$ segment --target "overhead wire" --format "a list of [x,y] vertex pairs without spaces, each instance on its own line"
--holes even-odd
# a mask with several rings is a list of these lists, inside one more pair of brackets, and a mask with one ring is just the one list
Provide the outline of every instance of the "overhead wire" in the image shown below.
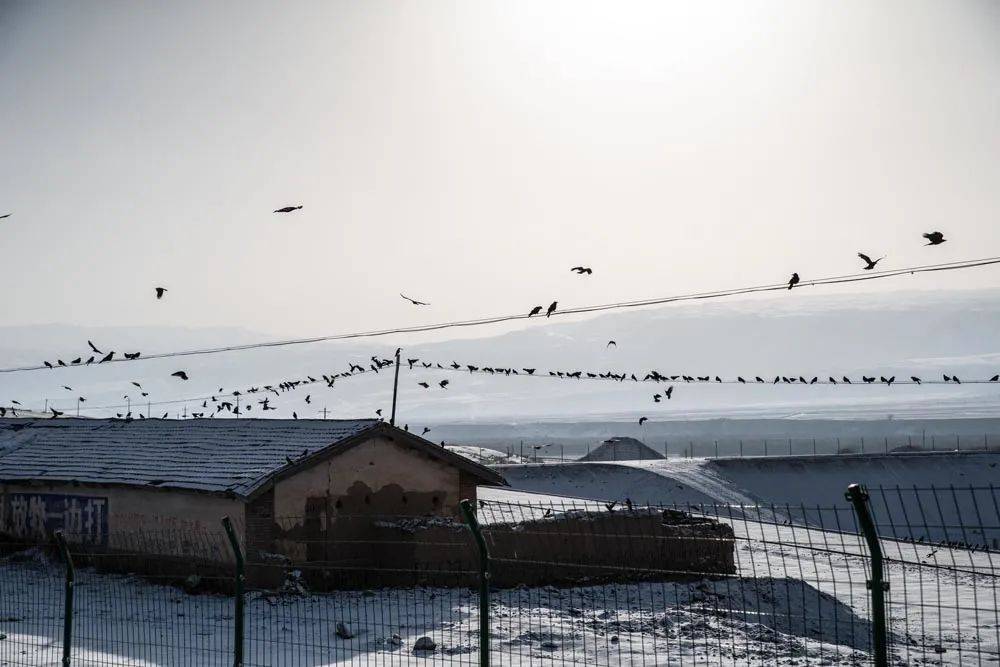
[[[354,339],[380,337],[399,334],[420,333],[455,328],[464,328],[531,319],[530,315],[523,313],[502,315],[466,320],[357,332],[206,348],[145,354],[135,359],[115,358],[105,363],[113,363],[204,355]],[[563,316],[616,310],[768,292],[789,290],[787,282],[655,298],[567,308],[555,311],[552,316]],[[977,259],[917,266],[860,274],[847,274],[814,279],[802,280],[794,289],[799,290],[805,287],[860,282],[920,273],[959,270],[1000,264],[1000,256]],[[0,373],[28,372],[50,369],[44,365],[37,365],[0,368]],[[86,364],[63,365],[58,368],[76,368],[91,367]]]

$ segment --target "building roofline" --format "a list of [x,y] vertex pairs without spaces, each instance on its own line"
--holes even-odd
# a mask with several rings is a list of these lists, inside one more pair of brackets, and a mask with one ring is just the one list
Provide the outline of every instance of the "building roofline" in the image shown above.
[[317,450],[260,478],[246,494],[234,494],[249,501],[251,501],[272,488],[278,481],[288,478],[320,461],[334,457],[378,435],[382,435],[391,441],[400,440],[434,457],[442,460],[474,476],[485,485],[508,486],[505,478],[497,472],[465,457],[450,451],[423,438],[384,422],[380,422],[353,435]]

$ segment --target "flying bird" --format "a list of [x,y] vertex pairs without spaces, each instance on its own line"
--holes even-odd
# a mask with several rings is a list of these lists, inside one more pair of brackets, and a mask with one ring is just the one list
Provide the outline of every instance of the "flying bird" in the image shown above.
[[52,418],[56,418],[63,415],[65,413],[61,411],[58,411],[54,408],[50,407],[49,409],[52,414]]
[[880,257],[879,259],[873,260],[870,257],[863,253],[860,252],[856,255],[865,262],[866,262],[866,266],[862,270],[873,270],[876,266],[884,257]]
[[445,379],[439,382],[439,386],[443,389],[447,388],[449,384],[449,380]]
[[612,340],[609,340],[606,346],[607,347],[613,346],[617,347],[617,345],[616,341]]
[[422,436],[425,435],[430,432],[431,429],[427,427],[424,427],[421,434]]
[[790,290],[801,281],[797,273],[793,273],[788,283],[788,289]]
[[129,360],[135,360],[139,358],[141,354],[140,352],[136,352],[132,353],[124,353],[124,357]]
[[553,301],[548,308],[546,313],[546,317],[550,317],[556,310],[558,301]]
[[992,382],[996,382],[1000,381],[1000,374],[998,374],[993,376],[992,376],[989,381]]
[[400,292],[400,296],[404,299],[410,302],[416,306],[427,306],[431,304],[413,299],[401,293]]
[[592,274],[592,269],[588,267],[577,266],[572,268],[571,267],[571,271],[575,272],[579,275],[587,274],[588,275]]
[[672,393],[674,388],[675,387],[671,386],[664,392],[664,395],[668,400],[672,398]]
[[64,389],[68,391],[73,391],[71,387],[67,386],[64,385],[63,388]]
[[8,218],[13,214],[7,213],[9,214],[0,215],[0,219],[4,219]]
[[156,298],[158,299],[162,299],[163,295],[168,291],[166,288],[160,287],[155,287],[154,290],[155,290]]
[[274,210],[274,213],[289,213],[303,208],[302,204],[297,206],[287,206]]
[[307,404],[311,404],[311,395],[307,395],[304,399]]
[[89,346],[95,354],[104,354],[92,343],[93,342],[89,340],[87,341]]
[[171,374],[172,377],[177,377],[180,379],[185,381],[189,379],[189,378],[185,371],[178,371]]
[[424,389],[428,389],[429,388],[429,384],[426,382],[418,382],[418,385],[424,388]]
[[647,417],[644,416],[639,418],[639,425],[642,426],[647,420],[648,422],[648,417]]
[[928,233],[924,233],[922,236],[929,241],[926,245],[938,245],[946,241],[942,233],[938,231]]
[[919,377],[915,376],[911,376],[911,381],[912,381],[916,384],[921,384],[921,380]]

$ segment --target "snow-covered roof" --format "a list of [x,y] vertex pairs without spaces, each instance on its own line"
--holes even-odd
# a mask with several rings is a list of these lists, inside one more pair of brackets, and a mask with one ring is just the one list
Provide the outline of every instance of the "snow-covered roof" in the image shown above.
[[317,455],[357,440],[361,436],[390,431],[483,479],[485,483],[504,483],[501,477],[494,472],[378,420],[264,420],[256,419],[196,420],[146,420],[48,419],[42,420],[0,419],[0,482],[39,480],[186,489],[247,497],[285,469],[297,467]]

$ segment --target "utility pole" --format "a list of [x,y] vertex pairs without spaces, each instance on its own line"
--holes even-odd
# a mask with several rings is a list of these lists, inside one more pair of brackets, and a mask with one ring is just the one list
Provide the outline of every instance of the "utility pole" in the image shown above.
[[395,355],[395,361],[394,378],[391,413],[390,423],[391,427],[395,425],[396,410],[398,391],[398,383],[400,364],[400,358],[401,348],[397,348]]

